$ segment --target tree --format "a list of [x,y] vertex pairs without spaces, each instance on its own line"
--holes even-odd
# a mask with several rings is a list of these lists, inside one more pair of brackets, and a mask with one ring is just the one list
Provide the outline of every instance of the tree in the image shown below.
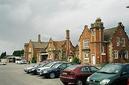
[[24,50],[15,50],[13,53],[14,56],[23,56],[24,52]]
[[6,52],[3,52],[0,57],[0,58],[4,58],[6,56]]

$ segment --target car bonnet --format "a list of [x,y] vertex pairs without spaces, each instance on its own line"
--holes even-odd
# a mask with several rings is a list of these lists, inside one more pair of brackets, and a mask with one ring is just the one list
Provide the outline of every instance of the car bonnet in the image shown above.
[[111,74],[99,73],[97,72],[95,73],[90,76],[90,80],[101,81],[104,79],[111,79],[115,78],[115,76],[119,75],[117,74]]

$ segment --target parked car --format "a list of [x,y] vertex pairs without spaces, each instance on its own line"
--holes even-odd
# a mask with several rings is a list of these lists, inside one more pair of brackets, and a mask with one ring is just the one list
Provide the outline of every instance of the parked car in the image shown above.
[[87,83],[90,85],[129,85],[129,80],[128,82],[129,78],[129,64],[122,64],[118,63],[120,64],[108,64],[106,65],[98,71],[87,78]]
[[57,63],[62,62],[60,61],[54,61],[52,62],[51,62],[42,67],[38,68],[37,71],[37,75],[38,73],[41,77],[42,75],[42,71],[46,69],[50,68]]
[[6,65],[8,60],[6,59],[1,59],[1,63],[2,65]]
[[70,63],[66,62],[62,62],[54,64],[51,68],[48,68],[41,71],[40,75],[44,75],[42,76],[52,78],[59,77],[60,76],[60,72],[71,65]]
[[35,74],[37,74],[37,69],[40,68],[44,67],[46,65],[51,62],[53,61],[45,61],[43,62],[42,62],[37,66],[31,69],[30,73]]
[[32,69],[40,65],[38,64],[33,64],[35,65],[24,68],[24,71],[27,73],[31,73]]
[[27,64],[27,61],[25,60],[16,60],[15,63],[20,64]]
[[37,74],[37,69],[44,66],[50,62],[51,61],[45,61],[38,64],[34,64],[33,66],[31,66],[24,68],[24,70],[26,73],[30,73]]
[[99,69],[94,66],[86,65],[73,65],[71,66],[70,66],[62,71],[60,75],[60,79],[64,85],[71,84],[81,85],[85,85],[86,83],[86,81],[87,77],[88,77],[92,74],[98,70]]

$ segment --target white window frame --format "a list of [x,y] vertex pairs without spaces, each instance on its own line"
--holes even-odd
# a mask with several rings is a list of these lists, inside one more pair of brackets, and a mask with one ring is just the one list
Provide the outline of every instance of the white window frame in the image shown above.
[[120,46],[120,37],[117,37],[116,40],[116,45],[119,46]]
[[128,59],[129,57],[127,49],[126,51],[125,58]]
[[118,59],[118,50],[114,50],[114,59]]
[[83,39],[83,46],[84,50],[85,48],[89,48],[89,41],[90,43],[89,39],[85,39],[84,41]]
[[29,48],[29,52],[32,52],[31,48]]
[[122,38],[121,41],[122,46],[125,47],[125,38]]

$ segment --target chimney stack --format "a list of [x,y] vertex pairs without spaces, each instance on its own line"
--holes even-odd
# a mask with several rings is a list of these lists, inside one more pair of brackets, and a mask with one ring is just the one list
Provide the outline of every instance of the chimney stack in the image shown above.
[[69,40],[70,38],[70,31],[68,30],[66,30],[66,40]]
[[41,37],[39,33],[38,36],[38,42],[41,42]]

